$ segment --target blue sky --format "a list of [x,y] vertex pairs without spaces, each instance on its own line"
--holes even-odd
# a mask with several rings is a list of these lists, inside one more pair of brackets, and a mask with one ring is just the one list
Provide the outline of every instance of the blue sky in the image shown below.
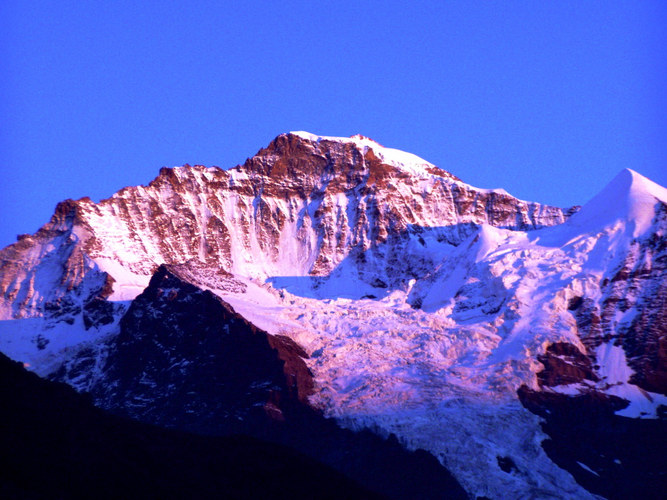
[[242,162],[283,131],[304,130],[323,135],[367,135],[384,145],[412,152],[482,188],[502,187],[521,198],[563,206],[584,203],[626,166],[667,186],[667,2],[471,2],[322,1],[240,2],[103,2],[6,0],[0,3],[0,200],[0,247],[11,243],[18,233],[33,232],[48,220],[58,200],[88,196],[98,201],[126,185],[147,184],[162,167],[187,163],[230,167]]

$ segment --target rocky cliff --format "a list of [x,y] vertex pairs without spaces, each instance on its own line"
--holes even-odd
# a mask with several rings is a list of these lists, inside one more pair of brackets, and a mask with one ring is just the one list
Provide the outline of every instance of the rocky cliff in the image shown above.
[[[667,404],[666,254],[667,190],[626,169],[582,208],[562,209],[518,200],[501,190],[477,189],[414,155],[384,147],[366,137],[334,138],[298,132],[280,136],[241,166],[226,170],[196,166],[165,169],[147,186],[129,187],[98,203],[85,199],[60,203],[51,221],[34,235],[25,235],[0,254],[0,349],[39,373],[92,393],[98,404],[143,421],[201,432],[227,432],[239,421],[254,433],[297,415],[295,429],[275,434],[330,463],[345,462],[313,452],[327,448],[314,434],[304,439],[305,427],[333,435],[343,427],[396,437],[395,446],[426,450],[453,474],[470,496],[592,498],[591,493],[610,494],[602,479],[614,471],[625,489],[640,466],[641,450],[601,462],[584,453],[565,456],[575,434],[564,432],[578,409],[601,417],[605,433],[589,432],[591,447],[602,449],[600,438],[627,429],[637,442],[649,443]],[[651,485],[659,484],[663,466],[658,464],[646,478]],[[651,497],[652,486],[641,493]]]
[[[59,203],[51,220],[35,236],[26,236],[0,253],[0,264],[3,270],[0,285],[0,313],[4,319],[39,316],[69,300],[73,311],[83,307],[102,291],[114,290],[113,298],[132,298],[139,293],[159,264],[193,263],[242,276],[265,278],[275,276],[326,276],[348,257],[359,259],[367,250],[379,257],[372,270],[360,269],[372,280],[380,278],[402,281],[419,276],[434,264],[427,258],[415,268],[406,267],[401,257],[412,238],[427,230],[440,241],[458,245],[480,223],[514,229],[532,229],[562,223],[569,212],[557,208],[521,201],[500,190],[476,190],[450,174],[413,155],[385,148],[367,138],[323,138],[304,133],[283,134],[241,166],[228,170],[200,167],[163,168],[149,186],[127,187],[97,204],[86,198]],[[63,298],[63,290],[75,292],[73,297]]]

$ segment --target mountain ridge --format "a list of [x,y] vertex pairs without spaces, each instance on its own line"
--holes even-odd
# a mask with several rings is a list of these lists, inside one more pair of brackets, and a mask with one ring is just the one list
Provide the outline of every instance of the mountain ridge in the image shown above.
[[[519,397],[521,389],[579,401],[614,399],[613,416],[659,420],[667,403],[667,243],[667,209],[663,189],[632,171],[622,171],[599,195],[581,208],[563,209],[519,200],[500,190],[479,190],[413,155],[392,150],[363,137],[334,138],[299,132],[280,135],[242,165],[229,170],[197,166],[164,169],[146,186],[127,187],[98,204],[86,199],[60,203],[48,225],[0,252],[0,350],[26,362],[40,375],[59,377],[80,390],[90,390],[90,377],[104,367],[127,312],[140,306],[141,294],[164,264],[199,289],[227,303],[242,319],[271,338],[287,338],[304,353],[303,362],[312,375],[312,390],[306,403],[347,428],[395,436],[405,448],[427,450],[454,474],[469,495],[490,497],[558,495],[589,499],[578,472],[571,474],[553,462],[539,443],[546,437],[539,419]],[[142,325],[136,334],[158,342],[160,331]],[[116,404],[130,409],[132,398],[122,396]],[[154,390],[166,394],[170,387],[158,384]],[[194,420],[212,417],[195,413]]]
[[[133,275],[138,284],[133,294],[147,284],[147,277],[160,263],[181,263],[194,259],[246,276],[327,274],[351,252],[364,251],[413,227],[430,227],[443,220],[466,224],[480,222],[523,228],[562,222],[567,215],[558,209],[522,202],[502,194],[471,190],[463,185],[441,183],[437,175],[429,174],[431,184],[419,187],[406,178],[397,178],[376,157],[365,159],[360,150],[347,143],[340,146],[331,141],[325,141],[330,160],[313,150],[316,145],[297,136],[281,135],[242,166],[226,171],[216,168],[194,167],[165,169],[147,186],[125,188],[97,205],[87,198],[59,203],[50,222],[35,234],[46,239],[72,227],[70,239],[79,241],[77,248],[96,261],[101,270],[114,277],[114,272]],[[5,272],[0,288],[5,298],[18,292],[13,275],[9,283]],[[470,231],[464,226],[437,236],[456,242]],[[276,168],[291,172],[288,184],[282,175],[275,181]],[[423,203],[425,190],[431,189],[434,203]],[[25,237],[15,249],[28,246],[32,237]],[[3,317],[10,317],[6,305],[0,305]],[[248,254],[263,257],[256,263]],[[398,193],[392,183],[403,187]],[[180,208],[172,214],[172,204]]]

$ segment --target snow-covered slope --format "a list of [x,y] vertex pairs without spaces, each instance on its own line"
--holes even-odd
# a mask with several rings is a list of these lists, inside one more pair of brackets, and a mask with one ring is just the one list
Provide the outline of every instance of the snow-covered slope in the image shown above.
[[[517,200],[503,193],[478,190],[458,181],[455,177],[409,154],[383,148],[368,139],[321,138],[304,134],[281,135],[242,166],[227,171],[216,168],[184,167],[163,170],[150,185],[126,188],[97,204],[85,199],[60,203],[51,222],[36,234],[2,252],[3,274],[0,284],[0,318],[37,316],[60,276],[42,280],[40,268],[47,254],[66,261],[73,250],[84,259],[83,265],[108,273],[114,280],[112,300],[133,298],[146,286],[153,270],[159,265],[192,261],[239,275],[262,279],[275,276],[327,275],[344,260],[389,242],[396,248],[426,228],[440,240],[456,244],[473,230],[469,224],[482,223],[522,229],[560,223],[566,217],[560,209]],[[386,276],[395,254],[381,255],[376,272]],[[75,279],[84,274],[78,270]]]
[[624,169],[599,193],[586,204],[581,211],[572,218],[569,225],[574,234],[599,230],[602,227],[606,227],[620,223],[627,226],[633,238],[641,236],[649,230],[655,217],[656,204],[660,202],[667,203],[667,189],[653,182],[630,169]]
[[[118,382],[112,371],[98,370],[106,361],[103,347],[132,299],[144,289],[159,264],[177,265],[183,279],[222,298],[249,322],[270,334],[288,337],[306,351],[315,385],[309,403],[347,426],[395,434],[407,447],[427,449],[449,468],[470,494],[492,498],[591,497],[569,474],[552,462],[540,445],[543,436],[537,417],[522,406],[517,390],[566,395],[591,394],[618,399],[619,416],[653,418],[667,402],[667,190],[630,170],[624,171],[577,213],[515,199],[501,190],[479,190],[414,155],[383,147],[365,137],[335,138],[297,132],[280,136],[242,166],[229,170],[200,167],[165,168],[150,185],[127,188],[98,204],[86,199],[61,203],[49,225],[0,252],[0,313],[0,349],[31,364],[42,375],[55,370],[54,359],[62,359],[60,377],[82,390]],[[63,331],[65,324],[86,333],[86,363],[67,364],[78,342],[45,344],[34,339]],[[29,320],[35,334],[14,334]]]

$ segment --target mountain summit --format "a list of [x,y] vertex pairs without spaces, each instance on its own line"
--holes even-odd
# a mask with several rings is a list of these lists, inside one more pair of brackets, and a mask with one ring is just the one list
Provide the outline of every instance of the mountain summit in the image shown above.
[[[0,252],[0,350],[39,374],[90,393],[98,406],[148,423],[207,434],[242,432],[282,442],[350,474],[371,490],[383,481],[368,479],[371,468],[345,466],[340,457],[359,456],[360,449],[389,450],[397,463],[431,472],[428,481],[449,493],[492,498],[564,497],[585,498],[622,491],[641,477],[640,496],[649,497],[664,471],[664,458],[651,456],[652,464],[640,462],[648,442],[659,442],[667,396],[667,190],[630,170],[622,171],[599,195],[583,206],[564,209],[516,199],[503,190],[478,189],[417,156],[383,146],[363,136],[340,138],[296,132],[280,135],[244,163],[228,170],[198,166],[163,168],[147,186],[127,187],[97,204],[86,198],[59,203],[49,223]],[[608,429],[627,429],[625,449],[608,449]],[[380,488],[383,494],[417,487],[404,485]],[[382,445],[361,430],[392,438]],[[591,416],[588,426],[575,417],[579,411]],[[430,455],[403,455],[409,450],[426,450]]]
[[[413,155],[384,148],[366,139],[329,138],[300,133],[281,135],[243,165],[226,171],[217,168],[193,167],[164,168],[148,186],[128,187],[97,204],[88,199],[60,202],[51,221],[35,235],[9,247],[0,288],[0,318],[40,316],[58,279],[53,270],[39,270],[49,261],[68,268],[64,275],[70,289],[77,287],[90,272],[105,272],[116,285],[110,285],[112,299],[132,299],[146,286],[153,270],[160,264],[178,264],[191,261],[241,276],[263,279],[275,276],[326,276],[347,259],[373,258],[374,268],[368,279],[397,280],[412,279],[432,264],[424,262],[420,270],[395,272],[403,247],[421,236],[457,245],[481,223],[514,229],[530,229],[562,223],[570,212],[553,207],[521,201],[501,192],[476,189]],[[66,252],[48,250],[68,247]],[[12,270],[12,261],[21,263]]]
[[630,169],[624,169],[598,194],[582,207],[581,211],[573,218],[571,223],[581,227],[596,225],[610,224],[616,221],[624,221],[633,225],[632,232],[633,237],[637,237],[649,228],[655,216],[656,205],[667,203],[667,189],[655,183],[649,179]]

